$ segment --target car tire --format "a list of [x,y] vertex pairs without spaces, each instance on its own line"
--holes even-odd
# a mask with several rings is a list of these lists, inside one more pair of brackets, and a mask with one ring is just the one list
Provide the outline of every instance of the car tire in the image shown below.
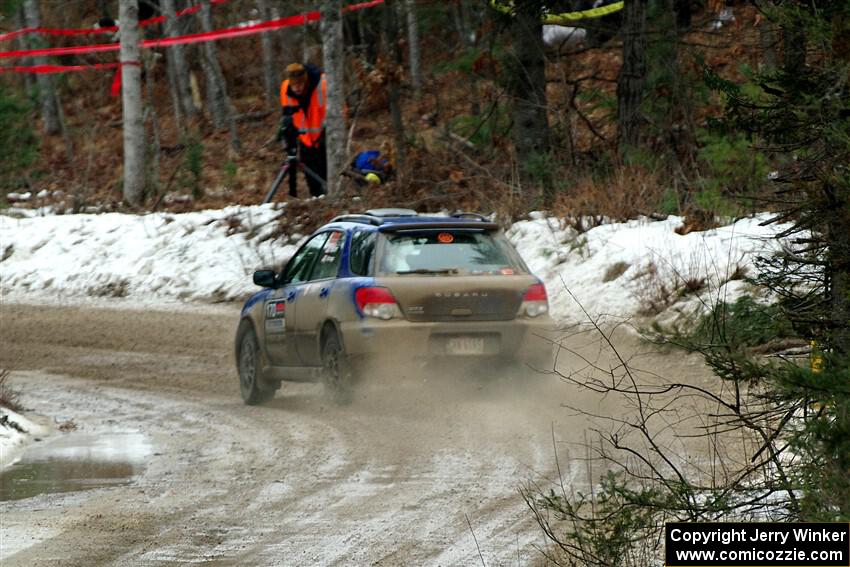
[[354,372],[351,365],[343,349],[339,338],[336,332],[329,332],[324,339],[322,349],[323,379],[326,393],[336,404],[346,404],[351,402],[353,391]]
[[274,396],[275,390],[265,388],[262,380],[261,359],[258,343],[254,330],[249,327],[240,334],[237,353],[238,353],[237,365],[239,377],[240,391],[243,400],[246,405],[257,405],[269,400]]

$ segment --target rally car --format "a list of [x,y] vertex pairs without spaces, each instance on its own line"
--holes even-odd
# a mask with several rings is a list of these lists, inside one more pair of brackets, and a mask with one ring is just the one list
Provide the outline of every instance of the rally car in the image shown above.
[[348,399],[354,378],[364,363],[377,357],[393,357],[401,363],[432,359],[443,361],[482,361],[490,364],[527,363],[539,367],[551,366],[552,343],[541,337],[553,328],[545,285],[529,269],[495,223],[473,212],[447,216],[427,216],[405,209],[380,209],[340,216],[315,231],[279,271],[261,270],[254,273],[253,281],[263,289],[248,299],[243,306],[235,338],[235,353],[242,398],[247,405],[262,403],[274,396],[282,381],[323,381],[335,400]]

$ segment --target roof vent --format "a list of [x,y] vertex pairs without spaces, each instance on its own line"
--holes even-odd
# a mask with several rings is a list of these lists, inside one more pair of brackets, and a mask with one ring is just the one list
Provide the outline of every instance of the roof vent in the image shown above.
[[417,212],[411,209],[399,208],[380,208],[376,209],[371,209],[366,211],[365,214],[377,217],[407,217],[418,216]]

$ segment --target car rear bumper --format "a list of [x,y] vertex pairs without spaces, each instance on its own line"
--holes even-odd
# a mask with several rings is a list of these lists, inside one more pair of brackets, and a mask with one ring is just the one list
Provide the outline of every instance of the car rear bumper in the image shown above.
[[426,358],[445,358],[470,360],[499,358],[518,362],[542,369],[551,369],[554,361],[556,325],[551,318],[541,317],[536,319],[519,319],[511,321],[434,323],[414,322],[403,320],[367,320],[342,324],[341,329],[346,352],[353,357],[372,355],[402,360]]

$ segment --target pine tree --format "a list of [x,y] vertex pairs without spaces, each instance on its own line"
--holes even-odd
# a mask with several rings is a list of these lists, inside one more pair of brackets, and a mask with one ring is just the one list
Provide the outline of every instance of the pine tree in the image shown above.
[[727,118],[732,126],[748,130],[762,148],[783,157],[786,164],[778,174],[775,206],[781,210],[772,221],[789,222],[792,226],[781,234],[788,244],[781,254],[763,260],[759,281],[777,294],[799,334],[815,342],[818,364],[809,369],[787,364],[772,377],[771,394],[798,417],[783,433],[803,460],[798,480],[805,496],[798,512],[804,519],[850,519],[850,483],[846,482],[850,464],[850,229],[850,42],[847,23],[850,18],[850,5],[844,0],[831,0],[814,4],[788,2],[767,11],[783,35],[783,63],[781,69],[768,68],[754,80],[761,91],[757,96],[721,79],[708,69],[709,81],[727,96]]

